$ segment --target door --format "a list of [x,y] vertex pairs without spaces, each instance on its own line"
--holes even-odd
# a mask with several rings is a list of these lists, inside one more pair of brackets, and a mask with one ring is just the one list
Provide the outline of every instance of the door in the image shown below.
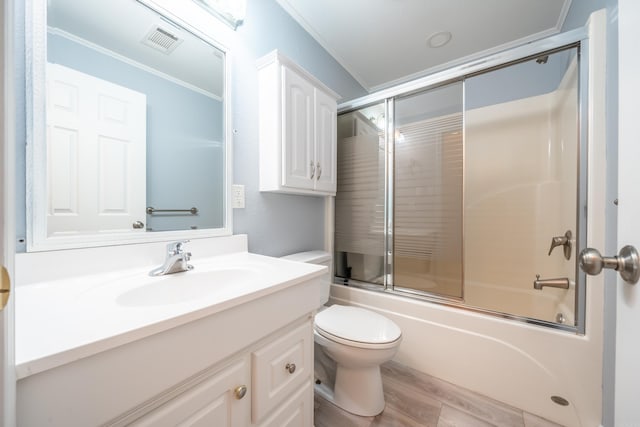
[[[134,229],[133,224],[146,219],[146,96],[129,89],[57,64],[47,64],[47,91],[48,213],[47,235],[51,236],[103,232],[128,232]],[[144,231],[142,227],[135,226],[136,231]]]
[[[0,44],[0,99],[2,99],[2,109],[0,115],[0,267],[2,271],[2,285],[7,285],[8,279],[13,277],[14,235],[14,171],[13,166],[15,162],[13,145],[9,143],[13,138],[13,92],[11,83],[4,83],[13,81],[11,56],[14,32],[12,23],[13,9],[13,0],[0,0],[0,21],[3,25],[4,35],[3,40]],[[8,427],[15,425],[15,401],[16,397],[15,382],[15,373],[13,350],[14,346],[13,323],[13,300],[11,296],[4,307],[0,306],[0,425]],[[0,293],[0,298],[6,294]]]
[[316,89],[315,94],[315,146],[316,178],[315,189],[320,191],[335,192],[337,180],[336,176],[337,170],[336,160],[337,156],[336,152],[337,148],[337,107],[335,99],[321,91]]
[[316,166],[313,158],[314,130],[314,88],[310,83],[283,65],[282,69],[283,87],[283,136],[283,159],[282,182],[283,186],[305,189],[313,189],[316,175]]
[[212,426],[227,427],[241,427],[250,425],[251,395],[247,388],[250,382],[250,368],[247,357],[236,362],[215,375],[205,380],[130,424],[135,427],[161,427],[165,426],[196,427]]
[[[640,3],[636,0],[619,0],[619,64],[619,111],[618,124],[619,128],[618,151],[618,249],[628,244],[640,249],[640,225],[638,221],[640,214],[640,193],[638,192],[640,152],[640,136],[637,125],[639,110],[637,100],[640,95],[640,59],[637,54],[637,42],[640,38]],[[640,370],[638,366],[640,353],[640,284],[632,285],[626,283],[617,276],[615,376],[615,425],[624,426],[640,425],[640,409],[637,404],[640,395]]]

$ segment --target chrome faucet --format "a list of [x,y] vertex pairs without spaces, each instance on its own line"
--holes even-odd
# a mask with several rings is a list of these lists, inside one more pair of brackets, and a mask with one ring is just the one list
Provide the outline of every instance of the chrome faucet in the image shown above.
[[183,247],[189,240],[181,241],[171,243],[167,245],[167,255],[164,264],[150,271],[149,276],[157,276],[187,271],[194,269],[193,265],[187,264],[191,257],[191,253],[183,251]]
[[536,274],[536,280],[534,280],[533,285],[534,289],[541,290],[545,287],[551,287],[565,289],[569,289],[570,285],[570,282],[568,278],[564,278],[544,279],[541,280],[539,274]]

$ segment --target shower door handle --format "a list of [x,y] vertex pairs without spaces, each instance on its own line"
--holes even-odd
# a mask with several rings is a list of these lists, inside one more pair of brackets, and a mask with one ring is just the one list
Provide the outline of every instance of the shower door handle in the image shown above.
[[603,257],[598,250],[591,248],[586,248],[580,252],[578,259],[580,267],[586,274],[593,275],[599,274],[603,268],[613,269],[619,272],[623,280],[630,284],[636,284],[640,278],[640,257],[636,248],[628,245],[622,248],[617,256],[609,257]]

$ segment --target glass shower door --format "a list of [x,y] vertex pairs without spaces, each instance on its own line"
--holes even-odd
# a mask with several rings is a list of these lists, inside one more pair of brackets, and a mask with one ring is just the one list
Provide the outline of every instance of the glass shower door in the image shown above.
[[395,99],[394,171],[393,252],[393,285],[396,290],[418,291],[458,298],[463,298],[462,239],[463,163],[463,85],[461,81],[401,98]]
[[576,315],[576,307],[584,306],[584,297],[575,284],[580,278],[576,263],[576,251],[585,233],[584,206],[586,157],[580,158],[581,134],[579,47],[573,45],[464,77],[456,81],[416,90],[386,100],[377,104],[338,116],[338,189],[336,197],[335,261],[337,277],[356,285],[376,288],[537,323],[572,326],[584,324]]
[[[576,267],[575,240],[579,233],[577,216],[579,121],[578,98],[578,48],[572,48],[468,78],[465,82],[465,161],[464,246],[465,304],[484,309],[552,322],[574,324]],[[558,247],[551,248],[552,238]]]
[[335,202],[335,274],[340,278],[380,285],[384,285],[385,263],[385,153],[385,102],[370,107],[338,116],[337,192]]

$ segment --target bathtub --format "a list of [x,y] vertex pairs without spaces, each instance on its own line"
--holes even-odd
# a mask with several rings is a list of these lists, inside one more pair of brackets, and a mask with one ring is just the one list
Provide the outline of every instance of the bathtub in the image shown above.
[[[599,426],[601,421],[602,343],[602,308],[602,284],[591,285],[588,298],[587,332],[583,335],[520,322],[401,296],[391,293],[374,291],[337,284],[332,284],[330,303],[360,306],[378,312],[390,318],[403,329],[403,342],[394,360],[420,371],[511,405],[565,426]],[[569,400],[569,406],[561,406],[551,401],[551,396],[559,396]],[[549,307],[552,313],[557,308]]]

